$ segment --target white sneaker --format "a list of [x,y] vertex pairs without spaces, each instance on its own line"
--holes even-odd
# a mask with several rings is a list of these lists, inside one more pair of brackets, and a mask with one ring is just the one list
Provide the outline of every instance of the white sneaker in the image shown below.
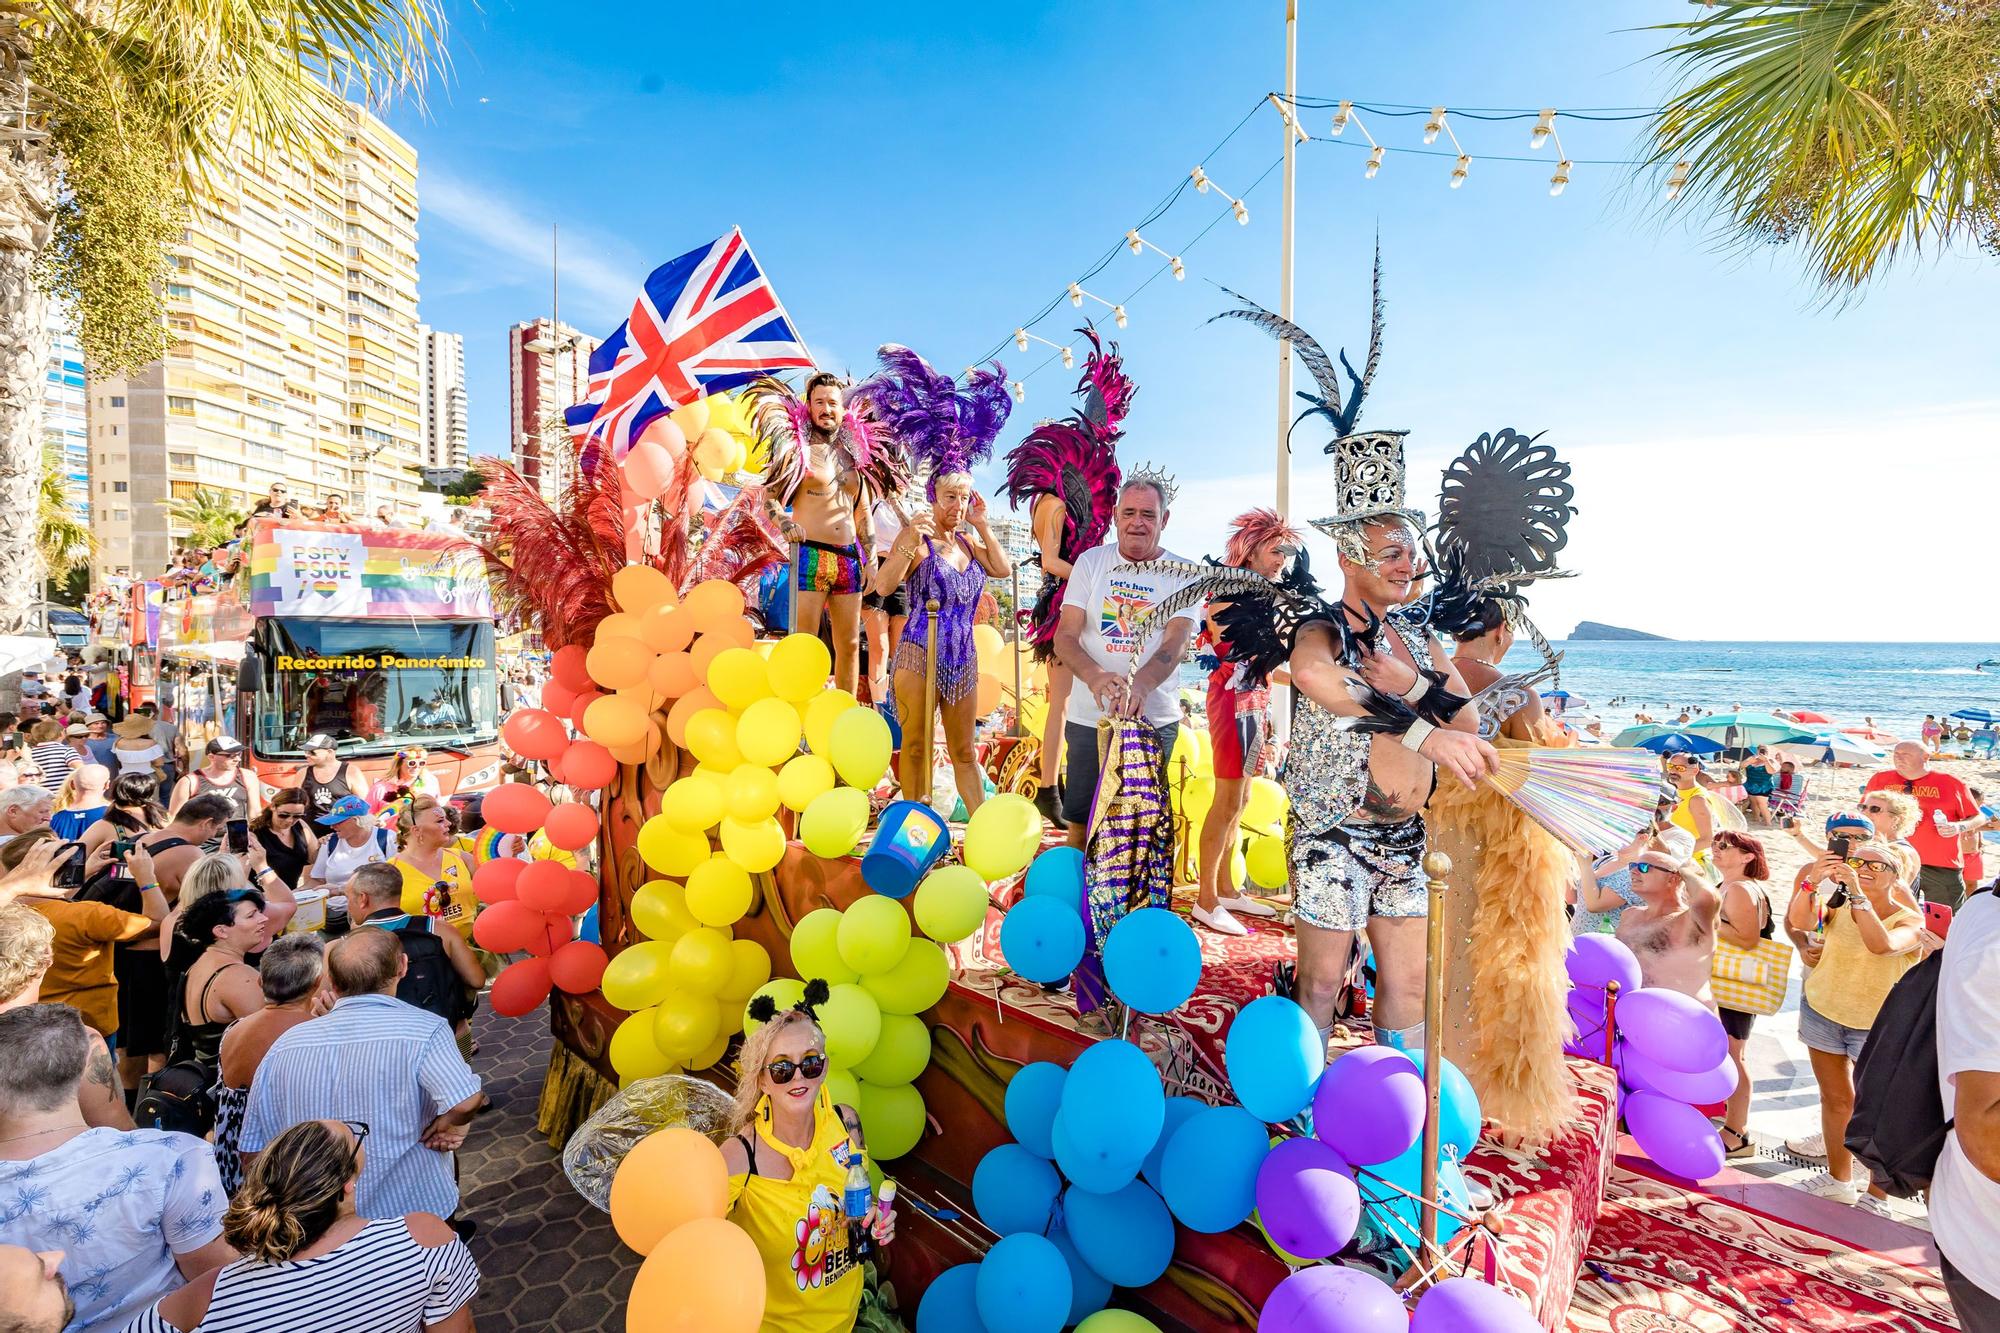
[[1817,1132],[1804,1138],[1788,1139],[1785,1144],[1786,1150],[1799,1157],[1821,1159],[1825,1157],[1825,1146],[1823,1134]]
[[1219,905],[1212,913],[1197,905],[1191,910],[1194,919],[1210,929],[1220,934],[1232,936],[1244,936],[1248,934],[1247,928],[1233,917],[1227,908]]
[[1816,1196],[1851,1205],[1856,1204],[1859,1196],[1855,1187],[1847,1182],[1836,1179],[1827,1171],[1821,1170],[1799,1184],[1799,1188]]
[[1237,915],[1261,918],[1276,918],[1277,910],[1269,904],[1248,895],[1224,896],[1220,901],[1221,906]]
[[1890,1220],[1903,1220],[1890,1209],[1886,1201],[1866,1193],[1860,1193],[1855,1205],[1860,1209]]

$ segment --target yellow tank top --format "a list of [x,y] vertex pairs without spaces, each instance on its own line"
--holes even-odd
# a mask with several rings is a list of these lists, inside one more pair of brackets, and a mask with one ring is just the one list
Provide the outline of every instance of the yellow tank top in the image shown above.
[[730,1177],[731,1221],[742,1227],[758,1247],[767,1279],[763,1333],[846,1333],[854,1327],[863,1287],[860,1267],[851,1250],[841,1201],[850,1153],[847,1131],[823,1087],[815,1108],[815,1125],[812,1146],[802,1150],[779,1141],[768,1132],[768,1098],[760,1104],[754,1124],[758,1139],[789,1162],[794,1175],[785,1181],[747,1173]]
[[[1844,906],[1827,913],[1824,928],[1824,950],[1820,961],[1807,978],[1804,995],[1817,1013],[1847,1028],[1870,1029],[1889,990],[1919,959],[1915,949],[1892,955],[1874,954],[1863,941],[1849,909]],[[1881,921],[1886,931],[1917,920],[1915,911],[1900,907]]]
[[477,902],[472,886],[472,866],[461,852],[448,847],[443,851],[440,875],[433,877],[400,859],[393,862],[403,877],[400,905],[402,911],[414,916],[429,916],[453,927],[469,941],[477,909]]

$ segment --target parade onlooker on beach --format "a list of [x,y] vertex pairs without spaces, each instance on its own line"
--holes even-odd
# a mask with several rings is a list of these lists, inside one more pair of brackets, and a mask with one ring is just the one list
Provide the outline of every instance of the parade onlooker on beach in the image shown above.
[[149,714],[136,712],[111,727],[115,734],[106,761],[118,776],[134,773],[146,775],[158,787],[165,779],[169,753],[154,735],[156,723]]
[[[0,1115],[0,1199],[0,1242],[38,1252],[63,1250],[60,1268],[76,1306],[69,1333],[114,1333],[150,1303],[235,1255],[220,1233],[224,1198],[208,1144],[184,1133],[86,1128],[76,1095],[92,1051],[91,1037],[76,1011],[64,1005],[38,1004],[0,1014]],[[0,1306],[0,1318],[14,1313]]]
[[1767,747],[1759,745],[1743,763],[1741,776],[1750,817],[1756,824],[1767,825],[1771,822],[1769,802],[1777,783],[1778,763]]
[[238,1143],[254,1073],[276,1040],[289,1030],[313,1017],[320,1001],[324,974],[324,946],[317,934],[303,933],[282,936],[266,949],[257,969],[265,1006],[227,1026],[219,1048],[214,1143],[217,1166],[226,1188],[233,1194],[243,1178]]
[[1962,859],[1962,876],[1968,895],[1979,890],[1985,884],[1984,835],[1988,830],[2000,828],[2000,820],[1986,804],[1982,789],[1968,785],[1967,789],[1974,804],[1979,810],[1979,820],[1961,823],[1960,848]]
[[1973,893],[1957,913],[1939,975],[1937,1001],[1939,1078],[1943,1114],[1953,1126],[1937,1161],[1927,1199],[1929,1223],[1942,1260],[1942,1274],[1962,1328],[1971,1333],[2000,1333],[2000,901],[1991,891]]
[[1705,867],[1717,826],[1716,814],[1712,804],[1716,799],[1702,782],[1703,767],[1699,759],[1690,754],[1669,755],[1665,762],[1665,773],[1677,790],[1676,804],[1670,816],[1670,822],[1691,834],[1695,840],[1694,860]]
[[1974,827],[1985,820],[1965,783],[1951,774],[1930,768],[1924,747],[1906,741],[1896,745],[1892,755],[1893,768],[1871,776],[1864,792],[1901,791],[1917,800],[1921,818],[1907,836],[1921,858],[1922,870],[1918,886],[1926,900],[1956,908],[1966,893],[1960,837],[1969,820]]
[[317,856],[319,839],[312,829],[306,797],[302,788],[284,788],[274,794],[266,808],[250,824],[251,835],[261,847],[272,874],[289,889],[296,890],[307,868]]
[[176,1010],[168,1063],[194,1062],[214,1071],[218,1066],[221,1041],[230,1024],[262,1009],[264,1002],[259,974],[246,958],[266,944],[266,921],[262,896],[249,889],[233,889],[200,898],[182,910],[175,932],[181,957],[199,948],[185,968],[170,961],[170,999]]
[[[1763,884],[1770,876],[1765,849],[1757,839],[1745,833],[1728,831],[1718,834],[1711,857],[1722,876],[1721,901],[1716,921],[1717,938],[1743,950],[1756,950],[1760,941],[1773,936],[1773,914]],[[1728,1156],[1738,1158],[1753,1156],[1755,1151],[1746,1135],[1751,1096],[1751,1081],[1744,1054],[1756,1018],[1753,1014],[1723,1006],[1717,1008],[1728,1038],[1728,1051],[1738,1076],[1735,1090],[1727,1100],[1721,1131]]]
[[49,824],[57,836],[65,840],[77,840],[104,815],[109,806],[108,790],[111,779],[111,769],[98,763],[84,763],[75,768],[58,793],[56,809]]
[[1943,728],[1934,714],[1926,714],[1922,724],[1921,733],[1924,750],[1935,752],[1943,735]]
[[[1626,908],[1642,905],[1631,880],[1631,865],[1640,852],[1654,846],[1681,857],[1691,854],[1692,838],[1683,831],[1666,823],[1677,798],[1671,787],[1662,793],[1651,823],[1624,848],[1587,863],[1580,860],[1580,880],[1575,887],[1570,922],[1572,935],[1616,933],[1618,920]],[[1660,840],[1662,831],[1684,841],[1680,847],[1670,846]]]
[[[1830,852],[1811,868],[1811,880],[1834,886],[1823,899],[1811,885],[1795,890],[1787,914],[1787,926],[1816,938],[1820,954],[1802,990],[1799,1024],[1800,1039],[1808,1047],[1821,1101],[1821,1144],[1827,1166],[1802,1186],[1814,1194],[1848,1203],[1857,1203],[1844,1136],[1854,1102],[1853,1065],[1891,987],[1917,961],[1923,922],[1911,887],[1918,867],[1914,851],[1871,837],[1853,843],[1844,859]],[[1864,1207],[1887,1216],[1882,1191],[1871,1185]]]
[[1719,896],[1693,861],[1651,847],[1636,854],[1631,864],[1632,886],[1641,903],[1620,913],[1615,936],[1632,950],[1640,965],[1644,985],[1678,991],[1714,1009],[1710,982]]
[[364,796],[369,786],[356,765],[338,757],[336,739],[328,733],[317,733],[306,740],[303,747],[309,762],[300,775],[300,787],[306,799],[311,818],[317,820],[326,815],[342,796]]
[[30,757],[36,768],[39,783],[53,799],[73,769],[85,761],[65,739],[65,726],[53,720],[45,719],[34,724],[27,734]]
[[261,784],[242,767],[243,745],[232,736],[222,735],[207,741],[201,765],[175,784],[168,803],[169,810],[176,813],[188,801],[201,795],[214,794],[224,797],[231,807],[228,819],[250,820],[262,809]]

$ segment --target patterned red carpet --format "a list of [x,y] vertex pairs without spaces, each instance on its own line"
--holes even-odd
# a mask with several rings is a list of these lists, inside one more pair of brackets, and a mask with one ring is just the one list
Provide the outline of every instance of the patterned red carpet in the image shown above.
[[1878,1257],[1806,1229],[1614,1167],[1565,1326],[1572,1333],[1861,1333],[1906,1333],[1958,1329],[1943,1285],[1934,1272]]

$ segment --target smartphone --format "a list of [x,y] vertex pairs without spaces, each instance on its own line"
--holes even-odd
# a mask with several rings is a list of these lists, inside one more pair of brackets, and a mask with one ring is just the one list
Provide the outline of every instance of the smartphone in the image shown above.
[[1845,859],[1848,855],[1852,844],[1850,836],[1846,834],[1836,834],[1829,837],[1828,842],[1828,851],[1838,858]]
[[1946,938],[1954,912],[1947,904],[1927,902],[1924,905],[1925,925],[1930,931],[1941,938]]
[[247,854],[249,847],[249,825],[246,819],[232,819],[227,822],[227,848],[231,853],[239,855]]
[[57,887],[74,889],[81,888],[85,881],[85,850],[81,841],[71,840],[62,843],[52,867],[52,882]]

